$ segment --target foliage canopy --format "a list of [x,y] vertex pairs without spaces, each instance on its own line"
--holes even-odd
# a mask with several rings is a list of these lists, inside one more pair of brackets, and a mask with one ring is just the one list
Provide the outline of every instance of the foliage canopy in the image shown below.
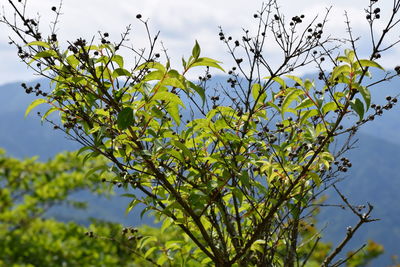
[[[361,126],[392,107],[398,99],[390,96],[383,106],[374,104],[370,91],[372,87],[396,77],[400,72],[399,66],[377,81],[370,81],[371,69],[383,70],[378,62],[382,52],[389,50],[395,43],[387,45],[383,40],[398,23],[397,15],[400,8],[400,1],[393,1],[393,9],[381,35],[371,35],[372,50],[365,58],[359,55],[348,17],[346,21],[349,38],[340,42],[323,34],[327,16],[319,22],[315,17],[307,25],[305,15],[294,16],[290,21],[280,12],[277,2],[270,0],[254,16],[258,24],[258,31],[254,33],[245,30],[239,41],[229,36],[221,29],[219,36],[235,59],[236,65],[228,71],[229,79],[212,93],[207,86],[211,69],[224,71],[220,61],[202,56],[200,45],[196,42],[189,57],[183,58],[181,71],[172,67],[167,54],[165,64],[157,51],[157,36],[149,36],[149,48],[135,49],[125,45],[130,29],[125,32],[119,42],[111,43],[108,33],[101,33],[99,44],[79,38],[66,48],[61,47],[56,32],[47,37],[42,36],[37,20],[26,17],[20,7],[9,1],[23,27],[16,27],[4,17],[2,21],[12,28],[19,38],[19,42],[11,41],[17,46],[20,58],[41,75],[52,80],[52,89],[43,91],[39,85],[33,88],[22,84],[27,92],[41,96],[29,106],[27,112],[41,104],[48,104],[49,109],[41,116],[81,144],[80,154],[85,153],[85,160],[101,155],[110,162],[92,170],[96,172],[113,171],[118,178],[106,181],[131,189],[128,213],[140,202],[147,206],[143,212],[152,211],[163,224],[161,231],[179,228],[192,242],[187,243],[191,256],[203,265],[210,264],[217,266],[302,266],[313,258],[320,239],[319,235],[301,235],[302,231],[311,224],[310,219],[316,206],[316,199],[328,188],[333,188],[357,219],[354,227],[349,227],[342,242],[330,250],[317,264],[324,266],[336,266],[347,260],[335,259],[362,224],[376,220],[371,217],[372,204],[358,211],[335,186],[340,173],[348,171],[352,164],[343,154],[351,147],[351,139]],[[274,40],[281,49],[282,63],[274,68],[263,55],[268,40]],[[296,70],[307,65],[314,65],[320,70],[318,79],[324,84],[292,75]],[[366,10],[368,22],[372,33],[376,22],[380,18],[377,1],[370,1]],[[205,66],[205,75],[196,83],[186,78],[188,71]],[[134,66],[127,66],[127,60],[120,54],[123,49],[129,49],[135,57]],[[49,120],[48,115],[59,111],[61,123]],[[159,260],[160,265],[167,261],[169,256],[166,252]],[[351,126],[344,126],[344,120],[350,120]],[[55,7],[56,23],[60,12]],[[148,29],[147,22],[136,16]]]

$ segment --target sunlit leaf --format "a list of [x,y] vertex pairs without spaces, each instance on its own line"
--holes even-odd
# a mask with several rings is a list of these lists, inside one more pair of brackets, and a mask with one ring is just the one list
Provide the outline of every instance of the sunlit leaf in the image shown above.
[[200,58],[198,58],[192,65],[191,63],[191,67],[200,66],[206,66],[216,68],[221,70],[221,71],[225,72],[223,68],[218,64],[222,62],[220,62],[216,60],[210,58],[204,57]]
[[25,118],[31,111],[33,109],[39,105],[44,103],[48,103],[49,102],[45,99],[37,99],[33,101],[32,102],[27,108],[25,112],[25,116],[24,114]]
[[27,43],[26,46],[38,46],[46,48],[50,48],[50,45],[48,43],[41,41],[32,41],[34,42]]

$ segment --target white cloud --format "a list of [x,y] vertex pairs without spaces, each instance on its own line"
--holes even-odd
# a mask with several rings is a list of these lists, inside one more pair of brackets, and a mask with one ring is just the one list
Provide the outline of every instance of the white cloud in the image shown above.
[[[146,46],[147,42],[142,26],[135,18],[136,14],[141,13],[144,18],[149,18],[149,24],[153,33],[161,30],[161,37],[171,57],[179,64],[181,56],[189,54],[195,39],[199,40],[204,54],[229,63],[231,60],[223,43],[218,40],[218,26],[222,26],[226,32],[235,37],[240,37],[242,33],[242,27],[251,29],[255,24],[252,15],[260,8],[262,1],[214,0],[191,1],[187,0],[148,0],[144,1],[100,0],[63,0],[63,13],[59,26],[59,33],[62,39],[72,40],[82,36],[89,39],[100,31],[109,32],[113,40],[117,40],[127,25],[132,24],[133,30],[130,40],[138,47]],[[347,10],[356,36],[361,36],[363,41],[359,44],[367,44],[368,37],[367,24],[365,20],[364,8],[368,2],[364,0],[321,0],[296,1],[282,0],[279,4],[289,20],[294,15],[305,14],[307,20],[319,13],[321,19],[326,7],[332,6],[329,22],[326,31],[335,36],[346,36],[343,11]],[[1,53],[0,72],[0,83],[21,79],[22,80],[31,78],[20,64],[18,59],[12,49],[2,49]],[[58,6],[59,0],[28,0],[29,10],[32,14],[39,12],[42,16],[42,26],[45,30],[55,13],[50,10],[52,5]],[[9,31],[1,24],[0,29],[0,42],[5,45]],[[386,14],[386,10],[390,10],[391,0],[379,4],[382,10],[382,18]],[[0,0],[0,5],[4,5],[6,14],[11,15],[10,8],[7,0]],[[269,53],[271,60],[277,60],[276,50],[271,49]],[[392,50],[393,58],[400,58],[400,50]],[[388,60],[388,64],[393,64],[395,60]]]

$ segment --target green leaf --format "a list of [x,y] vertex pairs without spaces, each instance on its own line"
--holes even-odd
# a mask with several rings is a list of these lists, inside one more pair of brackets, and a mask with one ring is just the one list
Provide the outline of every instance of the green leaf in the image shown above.
[[31,110],[39,105],[44,103],[48,103],[49,102],[45,99],[37,99],[33,101],[27,108],[25,112],[25,115],[23,116],[27,117],[27,116],[31,111]]
[[160,229],[161,233],[164,233],[166,229],[167,229],[172,225],[173,221],[174,220],[170,218],[166,218],[166,220],[165,218]]
[[71,67],[76,68],[79,64],[79,60],[74,56],[76,55],[71,55],[67,57],[66,60]]
[[203,88],[200,86],[195,85],[193,82],[189,81],[187,81],[187,87],[194,89],[201,98],[203,103],[204,106],[204,104],[206,99],[205,96],[205,92],[204,88]]
[[175,94],[174,94],[170,92],[165,91],[161,92],[157,92],[157,93],[153,95],[152,99],[155,100],[162,100],[168,103],[178,104],[184,107],[184,104],[180,98],[180,97]]
[[348,58],[343,56],[340,56],[336,58],[336,61],[340,62],[344,62],[350,64],[351,64],[351,63]]
[[296,110],[304,109],[306,108],[313,107],[315,105],[313,101],[311,99],[307,98],[305,98],[296,108]]
[[335,102],[328,102],[330,103],[326,103],[322,108],[322,112],[324,115],[330,111],[333,111],[337,109],[337,106]]
[[145,81],[160,80],[164,77],[165,73],[165,72],[158,70],[157,71],[153,71],[146,75],[143,79],[143,81]]
[[180,124],[180,117],[178,105],[174,104],[176,105],[168,105],[166,109],[169,114],[179,126]]
[[187,63],[184,58],[183,56],[182,58],[182,64],[184,68],[185,69],[186,69]]
[[172,142],[174,146],[175,146],[182,150],[182,151],[184,155],[184,156],[189,157],[189,158],[192,163],[195,163],[195,160],[193,156],[191,151],[182,143],[178,141],[173,140]]
[[355,66],[368,67],[374,67],[378,68],[382,70],[384,70],[384,68],[380,65],[374,61],[365,59],[362,59],[355,63],[357,65]]
[[264,246],[266,242],[267,241],[263,240],[259,239],[260,240],[256,240],[251,246],[250,249],[253,251],[257,251],[261,253],[265,252],[264,251]]
[[166,69],[161,63],[157,62],[147,62],[138,66],[136,69],[137,70],[146,69],[144,68],[151,69],[156,69],[164,73],[166,72]]
[[351,101],[350,104],[352,108],[359,116],[360,120],[362,120],[364,115],[364,106],[360,99],[357,98],[357,99]]
[[207,257],[203,259],[200,264],[202,265],[200,266],[210,266],[207,264],[212,262],[212,259],[208,257]]
[[307,91],[309,91],[314,85],[315,84],[308,79],[306,79],[305,83],[304,81],[304,86]]
[[169,73],[168,71],[167,77],[166,77],[162,80],[161,84],[165,86],[172,86],[176,88],[186,89],[185,81],[184,77],[178,74],[179,76],[177,77],[171,76],[170,73],[172,70]]
[[278,112],[282,112],[281,109],[282,108],[279,108],[276,104],[271,101],[269,101],[265,104],[268,106],[272,107],[278,111]]
[[354,51],[349,49],[345,49],[345,55],[350,62],[354,62],[355,57],[355,53]]
[[204,57],[202,58],[198,58],[195,62],[191,64],[191,67],[200,66],[205,66],[217,68],[225,72],[224,69],[217,63],[222,63],[220,62],[210,58]]
[[148,244],[152,242],[157,242],[158,240],[156,236],[147,236],[143,237],[138,245],[139,248],[142,249]]
[[367,112],[369,108],[371,103],[371,94],[367,87],[358,84],[354,86],[361,94],[366,104],[366,110]]
[[292,102],[300,95],[304,94],[304,92],[300,89],[296,89],[294,90],[293,90],[287,95],[283,101],[282,106],[282,113],[286,112],[287,109]]
[[304,83],[303,83],[302,79],[296,76],[290,75],[285,75],[285,77],[286,77],[293,80],[297,83],[302,87],[304,87]]
[[44,121],[45,119],[46,118],[52,113],[57,110],[59,109],[55,107],[53,107],[48,110],[46,112],[41,118],[41,121]]
[[114,55],[112,58],[112,61],[116,62],[120,68],[123,68],[124,64],[124,60],[122,56],[118,55]]
[[117,119],[117,124],[119,129],[123,130],[127,128],[134,123],[134,121],[133,110],[129,107],[124,107],[119,113]]
[[139,200],[135,199],[133,199],[128,205],[125,211],[125,215],[129,213],[136,205],[140,203]]
[[253,99],[259,103],[263,103],[264,99],[265,101],[266,95],[264,91],[263,93],[263,90],[260,84],[258,83],[254,83],[252,87],[252,91]]
[[321,184],[321,179],[319,175],[313,172],[309,172],[308,174],[313,181],[316,185],[318,188]]
[[103,172],[106,171],[107,167],[108,169],[107,165],[102,165],[104,166],[98,166],[89,170],[85,175],[86,178],[90,177],[92,175],[96,172],[100,170]]
[[200,54],[200,47],[197,41],[196,39],[195,44],[192,50],[192,56],[196,61],[199,58]]
[[[276,82],[281,85],[282,89],[286,89],[286,84],[284,80],[280,77],[273,77],[272,80]],[[272,76],[267,76],[267,77],[262,78],[268,80],[272,78],[270,77]]]
[[131,75],[131,73],[127,70],[122,68],[118,68],[114,70],[112,74],[112,77],[115,78],[122,76],[125,76],[130,77]]
[[144,258],[146,258],[150,256],[157,248],[158,250],[158,247],[152,247],[148,249],[144,255]]
[[344,74],[349,74],[350,72],[350,66],[348,65],[341,65],[336,67],[335,67],[332,73],[331,77],[332,81],[336,81],[335,80],[339,75],[343,74],[346,75]]
[[305,123],[306,120],[313,116],[315,116],[319,114],[317,109],[313,109],[311,110],[306,110],[302,112],[301,113],[301,119],[299,123],[300,125]]
[[44,58],[49,57],[56,57],[58,56],[56,52],[53,50],[45,50],[47,51],[42,51],[38,53],[33,57],[36,59]]
[[85,146],[81,148],[80,148],[76,154],[76,156],[78,156],[84,152],[85,151],[93,149],[89,146]]
[[50,48],[50,45],[48,43],[41,41],[34,41],[29,43],[28,43],[24,46],[42,46],[40,47]]
[[161,254],[157,260],[156,264],[157,263],[160,267],[161,266],[168,260],[168,256],[164,254]]

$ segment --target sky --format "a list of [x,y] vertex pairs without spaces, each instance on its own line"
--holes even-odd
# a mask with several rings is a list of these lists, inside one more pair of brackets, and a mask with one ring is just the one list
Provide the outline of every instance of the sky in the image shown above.
[[[160,39],[172,60],[172,67],[179,69],[182,56],[188,57],[195,40],[199,41],[202,51],[202,55],[221,60],[225,68],[230,68],[233,62],[225,46],[218,37],[220,25],[229,36],[241,39],[243,28],[252,30],[258,23],[252,16],[261,8],[262,1],[226,0],[203,0],[199,1],[183,0],[133,0],[129,1],[115,0],[64,0],[61,9],[62,14],[57,30],[60,41],[75,40],[80,36],[89,39],[98,38],[98,31],[110,33],[110,41],[117,41],[127,25],[132,25],[132,33],[129,40],[135,48],[146,47],[146,36],[143,25],[136,19],[136,14],[142,14],[143,19],[147,20],[152,33],[160,32]],[[304,14],[307,22],[319,13],[319,19],[323,17],[326,8],[332,6],[332,10],[328,20],[328,25],[325,31],[336,37],[346,37],[344,10],[348,12],[355,36],[361,37],[359,44],[363,51],[370,47],[368,27],[364,10],[368,6],[369,0],[305,0],[301,1],[281,0],[279,4],[282,12],[289,19],[295,15]],[[37,79],[17,57],[15,48],[7,44],[11,33],[4,25],[0,25],[0,84],[16,81]],[[46,30],[50,28],[49,24],[54,17],[54,12],[50,11],[52,6],[59,6],[60,0],[28,0],[27,9],[29,14],[41,14],[41,28]],[[390,69],[396,65],[396,59],[400,58],[400,47],[390,50],[390,56],[383,56],[380,63]],[[378,5],[382,10],[382,19],[378,23],[378,32],[385,21],[385,15],[391,8],[392,0],[379,0]],[[271,62],[278,64],[279,60],[279,54],[275,47],[271,46],[266,52]],[[7,17],[12,18],[12,11],[7,0],[0,0],[2,11]],[[309,69],[303,71],[314,71]]]

